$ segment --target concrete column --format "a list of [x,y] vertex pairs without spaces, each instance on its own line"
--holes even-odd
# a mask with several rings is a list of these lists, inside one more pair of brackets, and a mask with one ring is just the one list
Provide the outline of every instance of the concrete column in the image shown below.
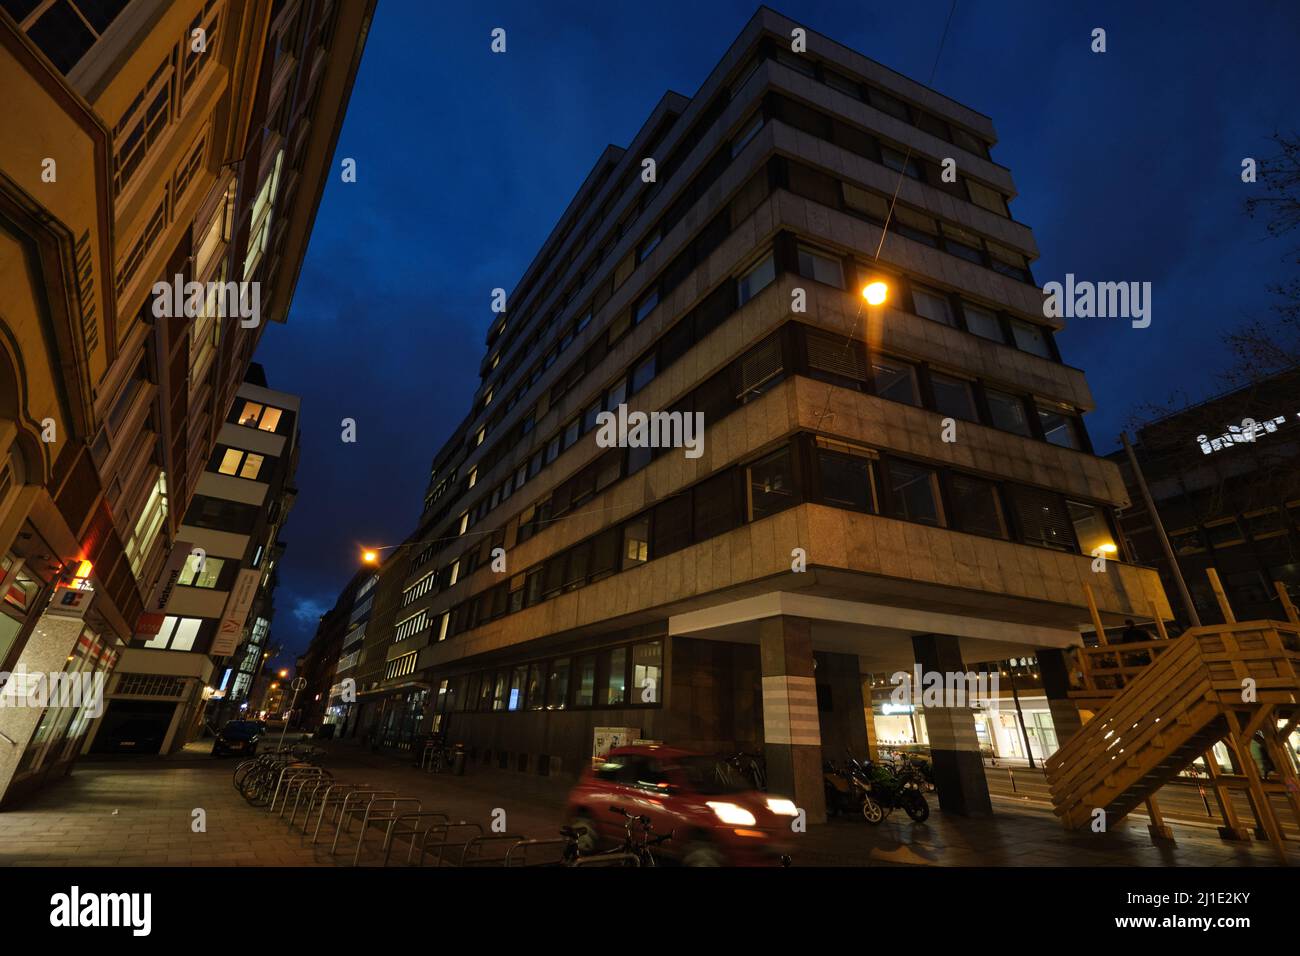
[[[44,613],[34,627],[13,672],[55,674],[62,673],[83,629],[81,618]],[[19,763],[29,744],[44,710],[41,706],[22,706],[19,700],[6,702],[20,705],[0,707],[0,762],[0,805],[2,805]]]
[[1040,648],[1035,652],[1059,746],[1064,746],[1083,726],[1077,705],[1067,696],[1070,688],[1069,659],[1066,650],[1054,648]]
[[758,622],[763,696],[764,739],[769,792],[788,796],[805,811],[808,822],[825,822],[826,816],[822,776],[822,753],[811,640],[811,622],[805,619],[778,615]]
[[[930,743],[935,782],[941,810],[965,816],[984,816],[993,813],[974,723],[973,710],[969,707],[925,707],[925,717]],[[967,669],[962,661],[958,638],[948,635],[926,634],[913,636],[912,640],[916,661],[921,666],[924,681],[926,674],[965,673]],[[914,693],[919,694],[923,688],[914,688]]]

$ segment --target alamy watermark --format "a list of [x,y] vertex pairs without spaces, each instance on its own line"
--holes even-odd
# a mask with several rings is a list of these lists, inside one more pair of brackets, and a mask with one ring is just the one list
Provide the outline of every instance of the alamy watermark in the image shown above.
[[47,707],[70,707],[85,708],[87,716],[94,718],[103,714],[104,704],[105,675],[101,673],[87,674],[75,674],[59,672],[49,673],[19,671],[15,672],[0,672],[0,707],[29,707],[43,709]]
[[1045,283],[1042,290],[1046,296],[1043,305],[1043,316],[1051,318],[1129,318],[1133,328],[1147,328],[1151,322],[1151,282],[1094,282],[1087,280],[1076,281],[1073,273],[1067,273],[1064,284],[1054,281]]
[[208,314],[208,308],[217,318],[239,318],[242,328],[256,328],[260,323],[260,282],[185,282],[182,274],[176,274],[171,282],[161,281],[155,283],[152,290],[154,297],[152,313],[157,318],[195,318]]
[[891,675],[890,683],[896,685],[890,696],[891,702],[899,707],[918,706],[925,708],[958,708],[979,706],[986,710],[995,711],[999,708],[999,676],[997,671],[958,671],[950,672],[924,671],[918,663],[911,672],[899,671]]
[[685,458],[698,459],[703,453],[704,417],[703,412],[629,412],[626,404],[620,404],[615,411],[601,411],[596,418],[597,427],[596,442],[599,447],[658,448],[684,448]]

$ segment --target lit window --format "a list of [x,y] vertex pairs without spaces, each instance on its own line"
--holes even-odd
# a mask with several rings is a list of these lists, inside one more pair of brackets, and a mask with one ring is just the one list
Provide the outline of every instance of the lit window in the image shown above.
[[246,402],[238,420],[239,425],[256,426],[263,410],[263,406],[259,404],[251,402]]
[[217,470],[222,474],[229,475],[233,475],[237,474],[244,453],[236,449],[227,449]]
[[221,558],[206,557],[201,560],[198,555],[190,553],[178,579],[180,585],[210,589],[216,587],[225,560]]
[[259,430],[272,432],[276,431],[282,413],[280,409],[268,407],[266,408],[258,425]]
[[264,460],[264,455],[249,453],[246,456],[242,467],[239,474],[241,478],[250,479],[257,479]]

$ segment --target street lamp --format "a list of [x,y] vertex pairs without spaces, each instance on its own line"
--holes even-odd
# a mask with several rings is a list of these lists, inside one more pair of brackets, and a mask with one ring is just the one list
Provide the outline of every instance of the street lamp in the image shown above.
[[888,296],[888,286],[884,281],[878,280],[873,280],[864,286],[862,293],[868,304],[874,306],[883,304]]
[[375,564],[378,560],[378,552],[373,549],[366,549],[362,551],[361,559],[364,564]]

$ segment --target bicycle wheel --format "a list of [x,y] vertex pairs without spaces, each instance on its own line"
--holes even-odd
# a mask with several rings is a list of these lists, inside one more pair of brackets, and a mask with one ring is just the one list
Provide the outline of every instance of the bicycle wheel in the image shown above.
[[233,773],[233,784],[236,790],[240,791],[244,780],[247,776],[258,764],[258,760],[255,758],[243,761],[237,765]]

